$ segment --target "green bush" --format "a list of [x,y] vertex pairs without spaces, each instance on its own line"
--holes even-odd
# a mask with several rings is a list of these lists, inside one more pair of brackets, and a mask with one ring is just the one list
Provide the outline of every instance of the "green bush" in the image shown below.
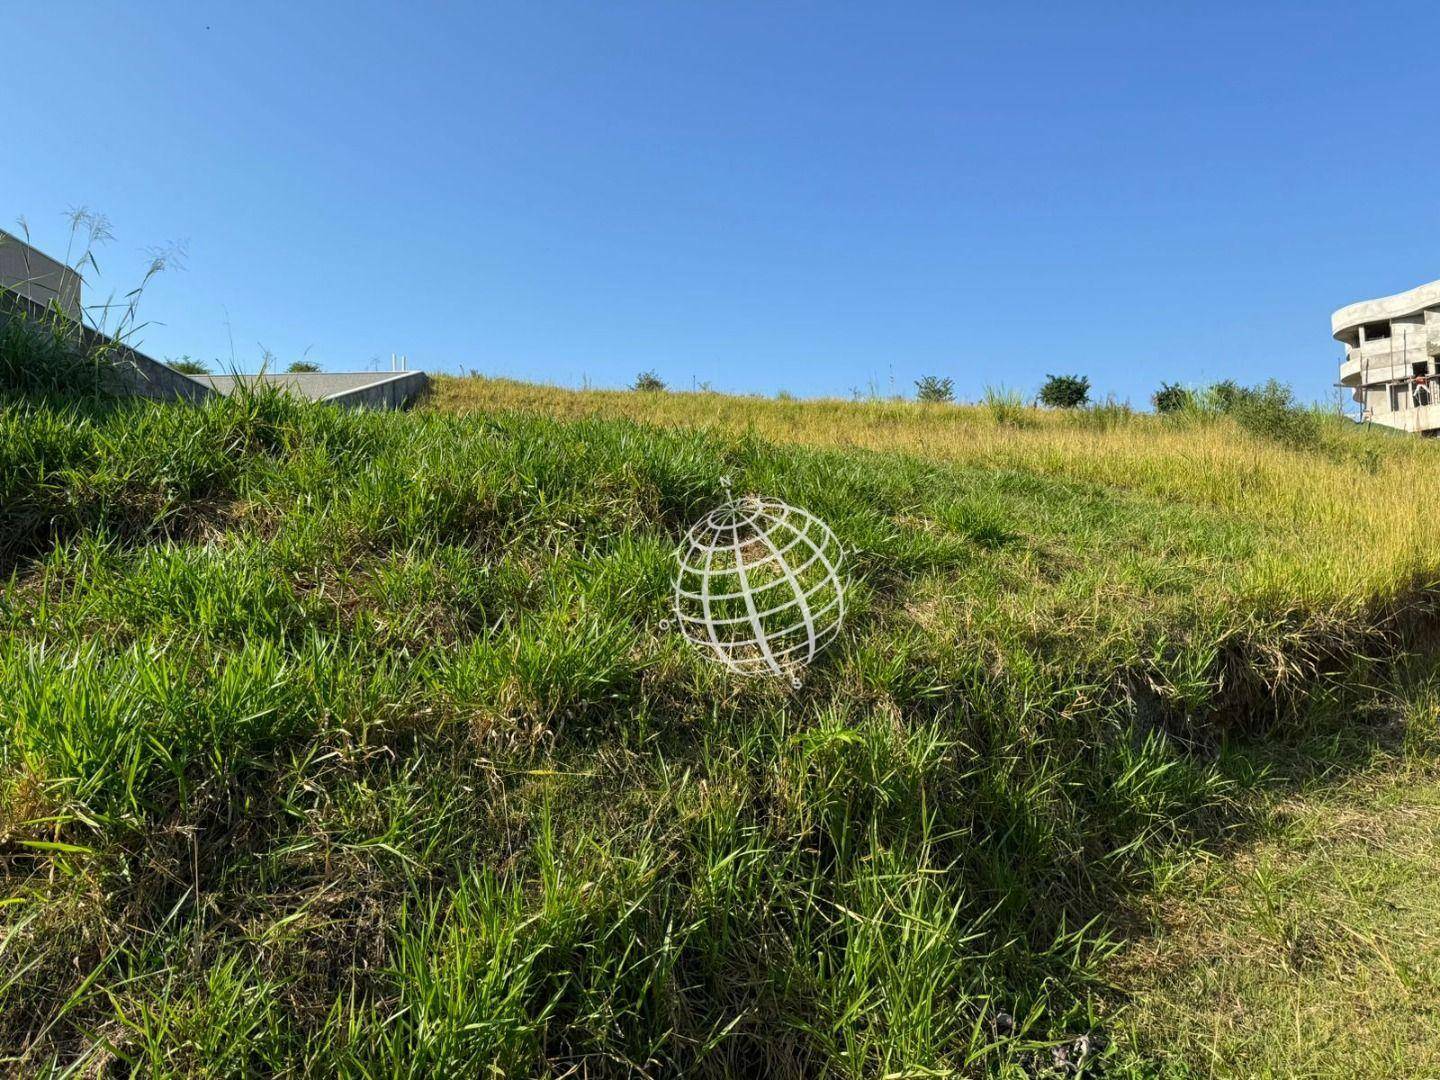
[[1233,414],[1240,405],[1252,392],[1249,388],[1242,387],[1234,381],[1227,379],[1213,384],[1206,390],[1204,405],[1208,410],[1227,414]]
[[1172,414],[1182,412],[1194,405],[1194,396],[1189,389],[1177,383],[1162,382],[1160,388],[1155,391],[1151,398],[1152,405],[1158,414]]
[[936,403],[947,403],[954,401],[953,380],[947,377],[942,377],[931,375],[927,375],[916,381],[917,393],[917,400],[921,402]]
[[637,376],[632,386],[632,390],[643,392],[658,392],[666,390],[666,383],[652,370],[646,370]]
[[321,371],[320,365],[304,360],[291,363],[287,369],[287,373],[315,373]]
[[1039,392],[1038,397],[1040,404],[1053,408],[1075,408],[1085,405],[1089,399],[1090,382],[1088,377],[1075,375],[1047,375],[1046,381]]
[[1315,412],[1296,402],[1291,387],[1272,379],[1259,386],[1245,387],[1227,379],[1211,386],[1205,394],[1207,408],[1231,416],[1243,427],[1255,434],[1298,448],[1313,447],[1320,442],[1321,429],[1319,418]]
[[186,375],[205,375],[210,373],[209,366],[186,355],[176,360],[168,360],[167,364],[171,369]]

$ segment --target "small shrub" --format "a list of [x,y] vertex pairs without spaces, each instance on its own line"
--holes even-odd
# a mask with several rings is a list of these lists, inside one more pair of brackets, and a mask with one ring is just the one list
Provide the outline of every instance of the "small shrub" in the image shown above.
[[188,375],[205,375],[210,373],[210,369],[207,365],[188,356],[166,361],[167,365],[173,370]]
[[927,375],[916,381],[917,393],[917,400],[921,402],[936,403],[948,403],[954,401],[953,382],[952,378]]
[[1151,398],[1152,405],[1158,414],[1173,414],[1185,411],[1194,406],[1194,396],[1190,390],[1179,384],[1162,382],[1160,388],[1155,391]]
[[666,383],[652,370],[647,370],[637,376],[632,386],[633,390],[641,392],[658,392],[666,390]]
[[319,372],[321,369],[319,365],[315,363],[304,360],[292,362],[286,370],[289,373],[312,373]]
[[1211,410],[1227,414],[1234,413],[1241,403],[1252,391],[1241,386],[1232,380],[1227,379],[1211,385],[1205,393],[1205,406]]
[[1295,401],[1291,387],[1272,379],[1258,387],[1244,387],[1231,380],[1224,380],[1211,386],[1204,395],[1206,406],[1211,410],[1231,416],[1244,428],[1254,434],[1297,448],[1311,448],[1320,443],[1320,419],[1316,413]]
[[1089,399],[1090,382],[1088,377],[1073,375],[1048,375],[1038,395],[1039,404],[1053,408],[1075,408],[1085,405]]

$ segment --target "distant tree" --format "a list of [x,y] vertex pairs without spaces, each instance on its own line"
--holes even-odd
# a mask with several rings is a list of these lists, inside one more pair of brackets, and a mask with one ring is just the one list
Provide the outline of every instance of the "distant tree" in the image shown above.
[[917,393],[917,400],[922,402],[939,403],[946,403],[954,401],[953,382],[952,378],[927,375],[916,381]]
[[1038,400],[1043,405],[1054,408],[1075,408],[1085,405],[1089,399],[1090,382],[1088,377],[1073,375],[1048,375],[1038,395]]
[[202,362],[193,359],[187,355],[180,358],[167,361],[168,366],[173,370],[188,375],[202,375],[211,373],[209,367]]
[[653,370],[647,370],[638,375],[632,387],[633,390],[645,392],[656,392],[666,390],[666,385]]
[[319,372],[321,369],[319,365],[315,363],[301,360],[292,362],[286,370],[290,373],[310,373]]
[[1171,414],[1183,411],[1194,403],[1194,396],[1190,390],[1179,384],[1162,382],[1160,388],[1155,391],[1151,399],[1155,412],[1163,414]]

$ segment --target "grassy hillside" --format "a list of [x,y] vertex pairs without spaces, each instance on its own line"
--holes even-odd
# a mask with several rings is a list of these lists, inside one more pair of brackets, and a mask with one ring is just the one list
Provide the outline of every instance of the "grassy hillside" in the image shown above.
[[[0,1059],[16,1072],[386,1075],[1032,1075],[1058,1062],[1138,1076],[1188,1066],[1130,1022],[1114,953],[1268,782],[1255,768],[1255,745],[1304,747],[1308,759],[1351,771],[1382,750],[1384,727],[1352,711],[1432,605],[1440,558],[1419,476],[1435,464],[1431,446],[1327,425],[1298,448],[1247,432],[1226,417],[1165,422],[1108,409],[1064,419],[1025,410],[778,402],[699,395],[580,394],[469,379],[442,383],[431,406],[412,414],[350,414],[261,394],[192,408],[9,396],[0,413]],[[815,511],[852,551],[849,630],[798,689],[726,677],[665,628],[673,549],[689,523],[722,498],[721,476]]]
[[1416,584],[1435,580],[1440,558],[1424,540],[1440,516],[1440,501],[1431,497],[1423,478],[1437,456],[1428,443],[1381,429],[1362,432],[1351,423],[1319,414],[1300,432],[1264,416],[1259,438],[1222,416],[1189,413],[1177,418],[1132,413],[1125,405],[1054,411],[1026,408],[1002,396],[989,405],[929,405],[898,401],[796,401],[709,394],[572,391],[505,380],[440,378],[432,408],[449,413],[524,411],[565,419],[622,419],[812,447],[902,454],[974,470],[1013,471],[1190,507],[1248,531],[1254,544],[1236,550],[1214,542],[1200,545],[1215,559],[1209,571],[1223,590],[1276,604],[1368,606],[1378,597],[1397,598]]

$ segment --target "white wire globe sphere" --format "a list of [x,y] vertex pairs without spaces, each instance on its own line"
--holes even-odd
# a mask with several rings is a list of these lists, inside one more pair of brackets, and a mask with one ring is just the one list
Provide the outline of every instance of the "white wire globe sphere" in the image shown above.
[[798,682],[798,672],[838,635],[844,618],[844,585],[840,573],[844,551],[829,527],[810,513],[775,499],[752,495],[720,505],[695,524],[677,552],[679,571],[675,581],[674,606],[680,629],[692,643],[737,674],[787,677]]

